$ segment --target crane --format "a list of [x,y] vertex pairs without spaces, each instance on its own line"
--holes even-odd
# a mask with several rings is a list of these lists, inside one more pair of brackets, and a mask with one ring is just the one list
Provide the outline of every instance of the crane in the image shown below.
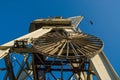
[[[80,30],[78,26],[84,17],[82,16],[74,16],[76,17],[71,17],[67,18],[57,17],[45,19],[37,19],[31,22],[30,24],[29,33],[23,36],[6,43],[0,46],[0,60],[4,59],[6,68],[1,68],[1,70],[6,70],[6,72],[4,76],[4,80],[8,79],[13,80],[28,80],[26,79],[35,80],[75,80],[93,80],[94,76],[96,76],[98,80],[120,80],[119,77],[108,60],[103,51],[103,47],[104,45],[102,40],[97,37],[93,35],[84,33]],[[19,65],[19,69],[15,72],[12,62],[11,58],[13,58]],[[15,56],[11,57],[12,54],[15,54],[19,56],[19,54],[23,56],[22,62],[20,63],[18,59]],[[66,75],[68,76],[66,78],[65,74]],[[32,57],[31,58],[31,59],[28,58]]]

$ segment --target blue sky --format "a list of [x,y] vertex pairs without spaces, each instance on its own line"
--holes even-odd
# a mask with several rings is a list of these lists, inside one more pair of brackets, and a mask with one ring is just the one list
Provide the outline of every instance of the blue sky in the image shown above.
[[[120,75],[120,46],[119,48],[120,42],[120,0],[1,0],[0,3],[0,44],[2,44],[28,33],[29,25],[31,21],[37,18],[46,18],[49,16],[62,16],[66,18],[67,17],[76,16],[81,15],[85,17],[79,26],[83,32],[95,35],[102,39],[104,42],[104,51],[106,55],[110,61],[112,65],[119,75]],[[92,25],[90,25],[89,20],[92,20],[94,24]]]

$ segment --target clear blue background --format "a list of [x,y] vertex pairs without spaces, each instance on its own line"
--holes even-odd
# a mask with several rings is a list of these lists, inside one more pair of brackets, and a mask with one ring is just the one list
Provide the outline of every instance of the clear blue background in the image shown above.
[[[120,0],[0,0],[0,44],[2,44],[28,33],[29,25],[31,21],[37,18],[46,18],[49,16],[62,16],[66,18],[69,17],[82,15],[84,18],[80,25],[79,26],[83,32],[95,35],[102,39],[104,42],[104,51],[105,53],[112,65],[119,75],[120,75]],[[92,20],[94,24],[92,26],[89,22],[89,20]],[[2,65],[0,62],[0,66]]]

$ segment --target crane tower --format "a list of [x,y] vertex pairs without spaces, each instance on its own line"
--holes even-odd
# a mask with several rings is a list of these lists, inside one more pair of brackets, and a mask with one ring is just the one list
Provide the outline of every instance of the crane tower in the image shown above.
[[[93,35],[89,34],[87,34],[81,31],[78,26],[81,21],[82,21],[83,17],[84,16],[74,16],[76,17],[64,18],[60,17],[56,17],[44,19],[37,19],[31,22],[29,30],[29,33],[23,36],[13,40],[0,46],[0,60],[4,60],[5,64],[5,67],[1,68],[0,67],[0,71],[6,71],[3,75],[3,80],[94,80],[94,76],[97,80],[120,80],[118,76],[112,67],[109,61],[105,55],[103,51],[103,45],[104,47],[103,41],[99,38]],[[13,62],[15,61],[18,67],[16,68],[15,69]],[[21,60],[19,56],[22,56]],[[17,55],[18,56],[13,56],[13,55]]]

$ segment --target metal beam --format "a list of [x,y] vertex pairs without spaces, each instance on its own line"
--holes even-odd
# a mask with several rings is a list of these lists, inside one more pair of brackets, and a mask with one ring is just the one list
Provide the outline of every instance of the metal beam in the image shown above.
[[[21,65],[20,63],[20,67],[17,73],[16,78],[18,80],[20,80],[23,76],[21,74],[25,73],[24,74],[24,76],[27,75],[25,76],[29,76],[28,73],[29,75],[28,71],[27,71],[24,69],[25,63],[28,57],[29,56],[25,56],[24,59],[23,58]],[[24,77],[23,79],[26,79],[27,77],[26,78]]]
[[99,79],[100,80],[120,80],[118,76],[112,66],[103,52],[101,52],[101,53],[97,55],[90,59],[91,61],[92,67],[96,74]]
[[8,76],[10,80],[15,80],[15,77],[12,64],[11,60],[9,55],[8,55],[4,58],[6,67],[7,68]]
[[[13,46],[14,45],[14,41],[17,40],[25,39],[30,38],[37,38],[41,36],[50,31],[51,31],[51,28],[47,29],[41,29],[43,28],[40,29],[25,35],[19,38],[13,40],[9,42],[2,45],[0,46],[2,47],[3,46],[3,47],[6,46]],[[5,54],[5,51],[1,49],[3,48],[1,48],[0,51],[0,59],[6,56],[8,54]]]

